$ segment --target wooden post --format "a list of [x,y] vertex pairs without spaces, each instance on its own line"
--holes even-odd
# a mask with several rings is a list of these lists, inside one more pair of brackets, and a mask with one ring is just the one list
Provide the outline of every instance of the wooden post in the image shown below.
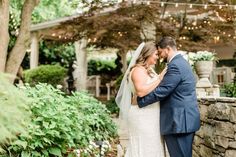
[[96,76],[96,84],[95,82],[96,86],[96,97],[99,97],[100,95],[100,84],[101,84],[100,80],[100,76]]
[[123,66],[122,67],[122,72],[125,73],[125,71],[126,71],[128,67],[127,66],[127,58],[126,57],[127,53],[126,52],[122,52],[120,55],[121,57],[121,61]]
[[39,43],[38,34],[36,33],[32,33],[31,38],[31,45],[30,60],[30,69],[36,68],[38,66],[39,54]]
[[111,86],[110,83],[106,83],[107,91],[107,100],[110,100],[110,90]]
[[86,39],[82,39],[78,41],[74,42],[76,54],[76,68],[74,72],[75,86],[77,91],[86,90],[87,82],[87,53],[86,51],[87,41]]

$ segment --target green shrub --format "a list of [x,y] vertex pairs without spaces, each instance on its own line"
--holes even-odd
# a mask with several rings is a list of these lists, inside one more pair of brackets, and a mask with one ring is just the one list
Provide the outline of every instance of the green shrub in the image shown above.
[[234,83],[229,84],[225,85],[223,89],[223,94],[224,92],[225,96],[230,97],[236,97],[236,84]]
[[15,135],[25,131],[25,126],[24,124],[29,120],[30,114],[27,104],[28,103],[30,102],[28,98],[17,88],[11,84],[6,80],[2,74],[0,76],[0,128],[0,143],[5,143],[6,139],[10,139],[15,137]]
[[30,84],[31,85],[35,85],[40,82],[43,83],[47,83],[53,85],[54,87],[59,84],[62,84],[64,79],[66,75],[66,69],[58,65],[42,65],[34,69],[27,70],[24,72],[24,76],[25,82]]
[[119,108],[116,103],[115,100],[115,98],[113,98],[106,103],[106,107],[110,112],[110,113],[115,115],[118,116],[119,114]]
[[23,91],[27,94],[27,96],[33,99],[33,101],[30,106],[32,112],[31,123],[27,126],[28,134],[21,134],[16,141],[13,141],[9,148],[8,148],[13,156],[18,156],[20,153],[22,157],[27,156],[41,157],[62,156],[68,155],[68,151],[76,149],[80,149],[82,150],[88,146],[91,141],[102,140],[109,140],[116,135],[116,127],[109,116],[109,113],[103,104],[86,93],[73,93],[72,96],[66,96],[64,93],[50,85],[39,84],[34,87],[26,86]]
[[115,71],[116,67],[115,62],[114,60],[110,61],[104,60],[90,60],[88,63],[88,75],[94,75],[109,74],[113,76],[116,75],[117,72]]

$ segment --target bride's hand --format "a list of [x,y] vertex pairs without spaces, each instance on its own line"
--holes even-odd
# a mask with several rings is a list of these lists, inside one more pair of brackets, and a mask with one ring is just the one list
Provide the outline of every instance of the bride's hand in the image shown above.
[[167,67],[165,67],[161,73],[159,75],[159,79],[162,80],[167,71]]

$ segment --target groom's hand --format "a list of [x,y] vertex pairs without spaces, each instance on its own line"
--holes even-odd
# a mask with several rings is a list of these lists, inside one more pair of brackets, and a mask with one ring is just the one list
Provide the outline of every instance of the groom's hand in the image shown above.
[[138,105],[137,102],[137,95],[133,95],[131,102],[132,105]]

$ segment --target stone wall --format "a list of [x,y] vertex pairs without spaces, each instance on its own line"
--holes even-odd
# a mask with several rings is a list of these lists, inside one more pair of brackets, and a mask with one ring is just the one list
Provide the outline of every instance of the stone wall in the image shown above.
[[227,98],[223,97],[215,98],[199,98],[199,105],[201,116],[201,128],[196,134],[194,141],[193,150],[193,157],[236,157],[236,98]]

